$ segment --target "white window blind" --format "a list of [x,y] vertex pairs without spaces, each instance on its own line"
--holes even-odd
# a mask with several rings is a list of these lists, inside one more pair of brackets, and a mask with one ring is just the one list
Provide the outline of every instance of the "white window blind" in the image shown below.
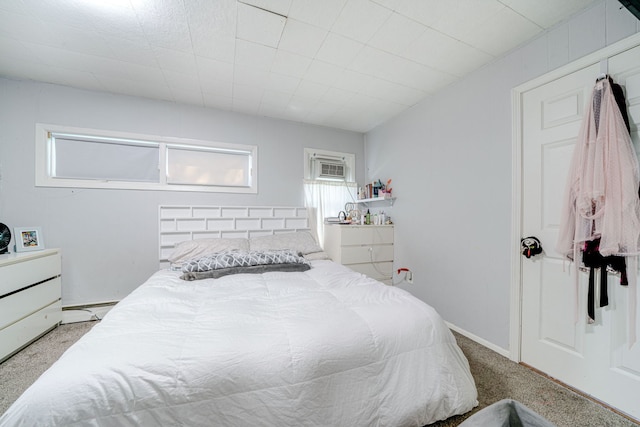
[[167,146],[167,182],[171,184],[185,184],[242,187],[250,187],[251,181],[251,153],[247,151],[207,149],[190,147]]
[[50,137],[52,154],[51,165],[51,177],[58,178],[96,180],[112,180],[142,182],[159,182],[159,144],[142,144],[131,141],[126,143],[97,138],[84,137],[79,135],[60,134],[52,133]]

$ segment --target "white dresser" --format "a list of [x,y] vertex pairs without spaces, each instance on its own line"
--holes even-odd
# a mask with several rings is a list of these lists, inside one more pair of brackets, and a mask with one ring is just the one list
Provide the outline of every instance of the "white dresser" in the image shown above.
[[388,284],[392,284],[394,252],[394,225],[348,225],[330,224],[325,227],[324,249],[333,261],[340,263],[356,271]]
[[0,255],[0,361],[4,360],[40,336],[60,323],[62,315],[61,304],[61,255],[59,249],[48,249],[40,251]]

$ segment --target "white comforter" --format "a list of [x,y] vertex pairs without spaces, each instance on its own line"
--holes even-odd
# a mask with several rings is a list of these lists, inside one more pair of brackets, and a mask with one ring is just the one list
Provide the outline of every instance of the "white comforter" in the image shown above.
[[477,391],[466,360],[451,333],[434,309],[399,288],[389,287],[330,261],[314,261],[312,269],[303,273],[244,274],[190,282],[180,280],[177,272],[159,271],[115,307],[91,331],[75,344],[16,401],[0,419],[0,426],[394,426],[420,426],[469,411],[477,404]]

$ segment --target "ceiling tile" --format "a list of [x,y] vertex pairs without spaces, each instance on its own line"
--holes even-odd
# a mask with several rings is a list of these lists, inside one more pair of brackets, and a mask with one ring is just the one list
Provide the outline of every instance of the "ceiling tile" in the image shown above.
[[368,0],[349,0],[344,7],[331,30],[342,35],[366,44],[393,13],[389,10]]
[[470,34],[478,28],[482,28],[486,26],[489,19],[506,8],[503,4],[496,0],[469,1],[457,0],[451,3],[446,13],[434,22],[426,25],[445,34],[457,39],[464,40],[464,36]]
[[240,100],[250,102],[259,105],[264,91],[257,86],[246,84],[238,84],[234,83],[233,88],[233,96],[234,104],[236,100]]
[[46,65],[55,67],[73,69],[80,71],[107,73],[112,74],[117,77],[126,78],[130,78],[125,70],[125,66],[133,64],[106,58],[100,57],[39,44],[26,42],[25,44],[36,57]]
[[345,68],[348,66],[364,47],[364,44],[335,33],[329,33],[323,43],[316,56],[317,59]]
[[285,93],[274,90],[265,90],[261,101],[262,105],[267,104],[273,107],[279,108],[283,108],[287,106],[292,96],[291,93]]
[[191,42],[190,30],[184,3],[180,0],[163,0],[161,1],[152,1],[136,2],[136,14],[141,25],[148,40],[152,45],[159,46],[176,50],[189,51],[193,50]]
[[238,0],[239,3],[243,3],[257,7],[265,10],[285,16],[288,16],[289,11],[291,4],[291,0]]
[[296,90],[300,82],[300,78],[285,75],[277,73],[272,72],[268,74],[267,80],[264,84],[264,87],[268,89],[290,94],[293,94]]
[[313,100],[297,96],[291,97],[291,99],[287,107],[284,112],[286,117],[287,117],[291,120],[301,120],[309,114],[309,113],[317,103],[317,100]]
[[312,99],[316,101],[320,99],[328,90],[329,86],[319,83],[312,82],[307,80],[303,80],[298,86],[294,96],[303,98]]
[[233,73],[234,67],[232,63],[196,56],[196,64],[198,71],[198,75],[201,80],[206,80],[210,79],[231,82],[233,81]]
[[327,120],[333,115],[336,109],[336,105],[320,101],[313,106],[305,117],[306,121],[308,121],[319,124],[323,124]]
[[371,76],[358,72],[352,71],[345,68],[331,86],[335,87],[339,89],[350,91],[357,92],[363,87],[366,82]]
[[335,107],[343,105],[349,101],[355,94],[355,92],[334,87],[330,87],[321,98],[320,102],[331,104]]
[[[89,2],[82,4],[78,4],[78,2],[68,2],[61,1],[57,2],[45,2],[61,5],[66,9],[61,14],[56,21],[82,30],[94,32],[104,37],[114,37],[140,43],[146,40],[146,36],[134,10],[130,7],[126,7],[120,6],[111,2],[101,2],[100,7],[96,7]],[[52,15],[46,14],[43,19],[47,19]],[[75,11],[82,11],[77,15]],[[73,21],[65,19],[73,19],[75,14],[75,18]]]
[[302,77],[306,72],[312,62],[311,58],[295,54],[279,49],[277,52],[273,63],[271,69],[274,72],[295,77]]
[[393,13],[389,18],[372,37],[368,44],[379,49],[396,54],[400,54],[410,44],[426,31],[427,27],[415,21],[397,13]]
[[369,96],[386,101],[407,106],[412,106],[422,99],[427,95],[424,91],[417,89],[408,87],[395,83],[379,79],[373,79],[361,89],[360,93]]
[[[474,47],[496,56],[512,49],[543,31],[540,27],[508,8],[504,8],[481,24],[472,26],[460,34],[460,40]],[[509,34],[509,37],[505,37],[504,34]]]
[[153,50],[155,54],[157,62],[161,69],[174,71],[183,74],[193,76],[197,76],[197,69],[195,57],[192,53],[186,53],[181,51],[177,51],[160,47],[154,47]]
[[331,64],[316,60],[311,63],[304,77],[305,80],[309,80],[313,82],[320,83],[327,85],[332,85],[341,75],[344,69]]
[[353,61],[349,68],[354,71],[389,80],[389,79],[395,71],[403,65],[401,61],[406,62],[410,62],[405,59],[400,58],[400,57],[369,46],[367,46]]
[[139,96],[143,97],[167,100],[173,100],[173,96],[170,89],[166,85],[162,86],[151,82],[139,81],[118,77],[111,74],[105,74],[95,73],[96,77],[105,88],[110,92],[133,96]]
[[269,71],[261,69],[238,65],[234,67],[234,77],[233,81],[234,83],[250,85],[263,87],[267,83],[269,76]]
[[232,98],[233,92],[233,83],[230,81],[225,81],[208,78],[209,79],[200,79],[200,86],[202,90],[203,95],[212,95],[230,98]]
[[264,70],[270,70],[275,58],[276,49],[264,45],[242,40],[237,40],[236,47],[235,63],[242,66],[251,67]]
[[430,26],[449,15],[454,15],[456,7],[460,7],[460,3],[481,3],[480,1],[456,0],[419,0],[415,1],[411,0],[407,1],[399,1],[394,10],[397,12],[426,26]]
[[315,57],[318,50],[322,44],[328,32],[322,29],[306,23],[289,18],[286,23],[279,46],[279,49],[311,58]]
[[370,0],[373,2],[378,4],[391,10],[396,10],[399,6],[404,0]]
[[420,37],[404,50],[402,56],[419,63],[444,72],[458,76],[462,76],[492,60],[493,56],[432,29],[427,29]]
[[125,62],[130,62],[152,67],[158,66],[158,64],[155,53],[151,46],[146,41],[136,42],[124,39],[108,38],[105,41],[112,53],[112,57],[117,60]]
[[593,2],[586,0],[565,0],[561,1],[553,0],[538,0],[534,2],[527,0],[500,0],[500,2],[506,5],[521,15],[543,28],[547,29],[561,21],[565,17],[577,13]]
[[286,17],[249,5],[240,2],[238,3],[237,34],[238,38],[265,45],[274,48],[278,47],[279,42],[286,22]]
[[197,55],[229,62],[233,62],[235,51],[235,41],[237,22],[237,9],[235,0],[191,0],[185,2],[185,6],[194,53]]
[[179,91],[192,92],[201,92],[199,81],[192,76],[183,74],[169,70],[164,70],[163,73],[165,80],[167,84],[172,90],[174,94]]
[[324,0],[320,1],[300,0],[292,0],[288,17],[296,20],[301,21],[326,30],[330,30],[334,24],[335,21],[341,12],[347,0]]

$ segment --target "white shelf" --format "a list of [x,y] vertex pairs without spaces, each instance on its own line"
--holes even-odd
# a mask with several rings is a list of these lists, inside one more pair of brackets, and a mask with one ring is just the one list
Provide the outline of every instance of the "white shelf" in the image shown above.
[[383,203],[385,202],[389,204],[389,206],[393,206],[393,204],[396,198],[395,197],[387,198],[381,198],[377,197],[375,198],[359,199],[354,202],[358,204],[363,204],[367,205],[371,203]]

